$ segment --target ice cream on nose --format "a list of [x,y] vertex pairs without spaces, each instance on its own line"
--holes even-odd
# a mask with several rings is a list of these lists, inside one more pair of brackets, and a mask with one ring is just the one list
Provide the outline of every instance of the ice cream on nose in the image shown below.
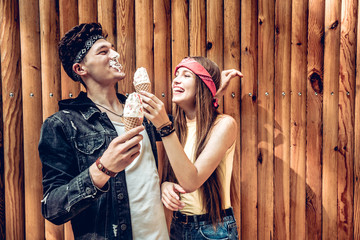
[[125,103],[123,115],[124,122],[125,126],[125,130],[128,131],[137,126],[141,125],[143,120],[144,114],[141,97],[138,93],[130,93]]
[[151,83],[147,72],[145,68],[143,67],[141,67],[137,69],[134,75],[134,79],[133,82],[136,92],[145,91],[150,92],[151,87]]

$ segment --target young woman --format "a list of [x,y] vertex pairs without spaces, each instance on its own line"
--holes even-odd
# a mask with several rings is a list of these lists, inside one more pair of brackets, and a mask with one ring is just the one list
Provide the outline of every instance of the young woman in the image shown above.
[[233,76],[242,76],[241,72],[234,70],[224,71],[222,78],[218,66],[209,59],[202,57],[189,57],[181,61],[175,70],[175,77],[172,83],[174,110],[174,124],[170,121],[162,102],[152,94],[142,91],[142,95],[146,118],[150,119],[160,133],[171,167],[167,172],[168,182],[162,183],[162,201],[167,208],[174,211],[170,231],[170,239],[188,239],[191,235],[191,239],[238,239],[237,228],[230,201],[230,184],[237,131],[236,121],[230,116],[218,113],[217,93],[219,89],[221,77],[225,87]]

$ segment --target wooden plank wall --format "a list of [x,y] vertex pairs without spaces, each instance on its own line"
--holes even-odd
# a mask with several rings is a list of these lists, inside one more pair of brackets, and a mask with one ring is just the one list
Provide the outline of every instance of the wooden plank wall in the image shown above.
[[171,82],[173,69],[182,58],[188,55],[202,55],[214,60],[221,69],[238,68],[244,75],[244,79],[233,79],[221,103],[220,111],[233,116],[239,124],[233,175],[232,202],[239,227],[239,239],[360,239],[360,80],[359,73],[360,45],[358,0],[280,0],[276,1],[254,0],[152,0],[0,0],[0,67],[1,71],[0,138],[0,239],[73,239],[70,223],[60,226],[55,226],[42,218],[40,208],[42,196],[41,181],[41,166],[37,151],[40,127],[43,120],[56,111],[58,100],[76,96],[82,88],[67,77],[57,57],[57,41],[73,26],[82,22],[99,21],[107,31],[109,40],[116,47],[127,75],[126,79],[118,84],[118,91],[125,94],[134,91],[131,81],[137,67],[146,66],[153,84],[151,89],[165,104],[167,110],[171,112]]

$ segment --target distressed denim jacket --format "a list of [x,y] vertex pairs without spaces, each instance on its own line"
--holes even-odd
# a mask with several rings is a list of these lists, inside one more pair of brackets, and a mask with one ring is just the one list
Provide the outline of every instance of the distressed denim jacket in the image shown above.
[[[75,239],[132,239],[131,219],[125,174],[124,170],[118,173],[116,177],[110,179],[102,189],[97,188],[93,183],[89,173],[89,168],[104,152],[114,138],[118,136],[116,131],[107,115],[101,112],[85,93],[81,92],[77,98],[64,100],[59,102],[59,111],[45,120],[42,127],[39,145],[39,152],[43,169],[43,189],[44,197],[42,201],[42,215],[54,224],[62,224],[71,220]],[[156,133],[154,126],[144,121],[145,127],[150,140],[154,156],[157,163],[156,139],[160,139]],[[123,104],[126,98],[122,95],[117,96]]]

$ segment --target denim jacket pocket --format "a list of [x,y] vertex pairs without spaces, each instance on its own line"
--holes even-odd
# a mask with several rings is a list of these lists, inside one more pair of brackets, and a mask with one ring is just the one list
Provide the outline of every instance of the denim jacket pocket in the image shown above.
[[74,144],[77,151],[78,156],[79,160],[79,165],[80,171],[83,171],[91,165],[102,153],[105,149],[105,134],[99,133],[95,134],[94,134],[78,137],[74,139]]

